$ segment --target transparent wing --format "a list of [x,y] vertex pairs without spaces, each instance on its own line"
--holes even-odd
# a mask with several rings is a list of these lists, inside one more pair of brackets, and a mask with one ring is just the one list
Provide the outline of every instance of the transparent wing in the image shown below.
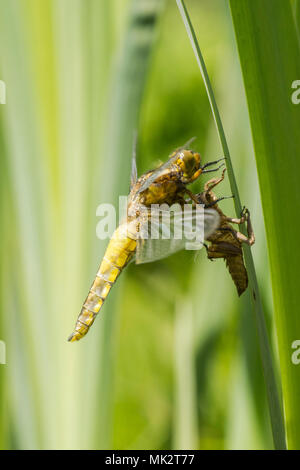
[[153,172],[145,181],[141,186],[138,191],[138,193],[145,191],[155,180],[162,176],[167,169],[170,168],[177,158],[178,152],[175,152],[177,153],[166,162],[153,171]]
[[134,133],[133,143],[132,158],[131,175],[131,179],[130,190],[134,186],[137,180],[137,170],[136,157],[137,139],[137,132]]
[[166,257],[183,249],[192,250],[198,250],[202,248],[204,240],[208,237],[218,228],[220,220],[219,214],[213,209],[204,209],[204,207],[199,205],[196,208],[190,204],[184,206],[184,211],[178,203],[177,208],[163,209],[150,209],[141,226],[139,237],[137,241],[136,259],[136,263],[140,264],[155,261]]
[[161,176],[162,176],[166,169],[167,170],[176,160],[178,155],[182,150],[187,148],[196,138],[197,137],[193,137],[187,141],[184,145],[180,147],[175,151],[174,155],[169,158],[168,161],[163,164],[156,169],[149,178],[147,178],[143,184],[139,189],[139,193],[144,191],[157,179]]
[[137,171],[136,160],[135,155],[132,159],[131,176],[131,187],[130,185],[131,189],[135,184],[137,180]]
[[184,145],[180,147],[176,150],[175,151],[174,155],[169,158],[168,161],[163,164],[156,169],[149,178],[147,178],[143,184],[139,189],[138,191],[139,193],[144,191],[157,179],[161,176],[162,176],[166,169],[167,170],[176,160],[178,155],[182,150],[187,148],[196,138],[197,137],[193,137],[187,141]]

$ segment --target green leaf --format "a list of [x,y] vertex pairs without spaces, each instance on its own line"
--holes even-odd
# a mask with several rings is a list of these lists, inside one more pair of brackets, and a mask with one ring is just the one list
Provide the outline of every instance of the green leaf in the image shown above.
[[[244,250],[245,260],[249,278],[249,289],[251,294],[259,340],[263,368],[266,384],[274,442],[276,448],[284,448],[285,444],[283,420],[272,357],[266,326],[262,304],[257,282],[254,264],[250,248],[246,247]],[[185,5],[183,0],[177,0],[177,4],[183,20],[197,60],[207,92],[222,148],[226,159],[226,164],[232,193],[235,197],[234,202],[237,216],[239,216],[242,208],[240,200],[230,155],[220,115],[209,78],[204,61],[193,27]],[[245,234],[245,228],[242,229]]]
[[300,106],[292,103],[292,83],[300,78],[299,44],[290,3],[279,0],[231,0],[230,3],[247,97],[258,172],[267,237],[272,280],[272,284],[281,373],[288,448],[295,449],[300,447],[300,385],[299,366],[294,365],[291,360],[293,341],[300,338],[299,294],[300,252],[298,248],[300,200],[299,186],[300,168],[300,135],[299,131],[300,113]]

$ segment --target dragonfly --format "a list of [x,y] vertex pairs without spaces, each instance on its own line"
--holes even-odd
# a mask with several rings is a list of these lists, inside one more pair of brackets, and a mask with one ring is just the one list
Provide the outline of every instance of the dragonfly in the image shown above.
[[[168,238],[164,239],[160,235],[166,232],[162,216],[168,214],[172,220],[176,220],[176,211],[158,210],[156,214],[153,205],[166,205],[170,207],[177,204],[181,209],[188,201],[193,202],[184,213],[183,225],[187,234],[192,232],[197,214],[194,208],[197,198],[186,186],[192,183],[202,174],[218,170],[222,165],[210,169],[224,158],[201,165],[201,158],[200,154],[183,146],[173,152],[165,163],[161,164],[158,168],[148,171],[138,178],[135,150],[133,154],[130,190],[128,198],[127,213],[125,218],[116,229],[109,242],[95,279],[92,285],[76,322],[74,330],[68,340],[74,342],[79,340],[86,335],[103,305],[113,285],[125,267],[132,261],[140,264],[158,260],[185,248],[188,237],[183,235],[181,239],[176,238],[173,230]],[[206,208],[204,212],[202,226],[198,228],[203,230],[205,239],[215,231],[220,221],[220,215],[213,209]],[[149,236],[149,225],[158,232],[159,238]],[[176,224],[170,226],[175,228]]]
[[[219,198],[211,190],[223,181],[226,169],[224,169],[221,177],[209,180],[204,186],[204,191],[196,196],[197,200],[207,208],[214,208],[220,217],[220,222],[218,228],[206,238],[210,242],[210,246],[206,245],[207,255],[210,260],[218,258],[223,258],[235,285],[239,296],[247,289],[248,283],[248,277],[243,257],[242,246],[243,242],[251,247],[255,242],[255,237],[250,217],[250,211],[244,207],[241,214],[240,218],[235,218],[227,217],[218,206],[218,202],[226,198],[223,197]],[[247,236],[236,230],[232,227],[232,223],[240,225],[246,222],[247,226]]]

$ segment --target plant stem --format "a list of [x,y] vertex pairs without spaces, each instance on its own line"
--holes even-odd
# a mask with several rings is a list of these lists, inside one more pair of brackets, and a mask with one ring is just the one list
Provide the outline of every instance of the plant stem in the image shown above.
[[[271,350],[266,325],[253,259],[250,247],[246,246],[244,249],[245,261],[249,277],[249,286],[251,294],[255,317],[264,376],[265,379],[271,422],[275,449],[285,449],[285,431],[281,403],[279,396],[276,380]],[[229,150],[220,115],[209,78],[203,57],[186,7],[183,0],[176,0],[181,15],[194,51],[206,89],[221,145],[226,160],[226,164],[231,190],[234,195],[234,202],[236,215],[240,216],[242,208],[232,164]],[[245,226],[241,229],[245,234]]]

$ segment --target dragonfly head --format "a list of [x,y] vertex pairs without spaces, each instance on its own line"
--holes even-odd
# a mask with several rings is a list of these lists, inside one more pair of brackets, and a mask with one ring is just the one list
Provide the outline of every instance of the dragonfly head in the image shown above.
[[188,183],[194,181],[198,175],[200,167],[200,162],[201,158],[199,153],[189,150],[182,150],[179,154],[177,161],[177,164],[180,168],[182,172],[182,183]]

